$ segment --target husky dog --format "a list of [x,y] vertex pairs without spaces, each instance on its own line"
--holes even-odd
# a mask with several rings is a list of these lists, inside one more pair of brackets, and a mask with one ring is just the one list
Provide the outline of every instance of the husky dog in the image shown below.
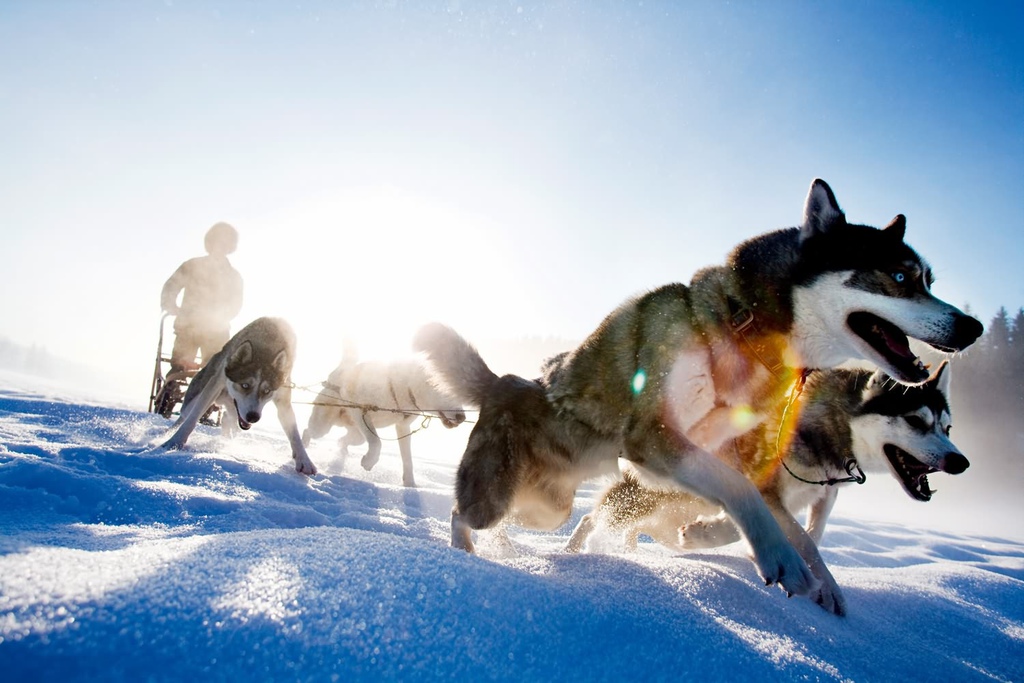
[[295,357],[295,333],[284,319],[263,317],[250,323],[231,338],[227,343],[192,380],[184,398],[179,419],[172,427],[175,431],[161,447],[176,449],[182,448],[200,419],[214,403],[224,406],[228,413],[222,425],[222,431],[230,436],[239,429],[248,430],[254,422],[259,421],[266,402],[273,400],[282,427],[291,445],[297,471],[311,476],[317,472],[302,443],[291,403],[290,375]]
[[621,304],[579,347],[554,361],[538,381],[495,375],[466,341],[445,325],[431,324],[419,331],[413,346],[427,353],[437,372],[459,397],[481,409],[458,469],[452,520],[452,545],[472,551],[471,530],[491,527],[507,518],[533,528],[555,529],[569,518],[576,488],[584,480],[615,469],[619,456],[628,460],[646,476],[689,491],[724,508],[752,548],[755,565],[767,584],[778,583],[791,594],[808,594],[830,609],[835,598],[816,576],[824,567],[809,568],[787,539],[754,484],[712,453],[724,443],[758,425],[791,385],[795,369],[833,367],[852,358],[868,359],[902,382],[915,385],[928,379],[928,371],[910,349],[908,335],[949,353],[969,346],[983,331],[981,323],[931,294],[932,272],[922,258],[904,242],[905,218],[900,214],[884,229],[848,223],[827,183],[815,179],[806,198],[802,225],[753,238],[733,250],[725,265],[699,271],[689,285],[670,284]]
[[[938,471],[960,475],[970,463],[950,440],[949,365],[944,361],[927,383],[909,387],[894,382],[879,370],[833,370],[811,373],[804,390],[790,403],[781,404],[769,420],[719,449],[719,457],[732,462],[754,482],[784,531],[810,567],[821,566],[823,581],[831,578],[817,549],[840,486],[853,481],[864,482],[864,472],[889,472],[914,500],[929,501],[933,493],[927,475]],[[714,547],[741,540],[736,526],[709,502],[682,491],[648,488],[628,469],[621,480],[602,494],[593,512],[582,518],[565,549],[577,553],[598,524],[625,533],[627,545],[633,549],[641,532],[674,550]],[[845,604],[838,586],[832,586],[834,613],[845,614]],[[809,506],[806,532],[793,515]]]
[[437,416],[446,428],[453,428],[465,421],[466,415],[459,400],[440,390],[429,378],[420,358],[409,358],[386,363],[369,361],[357,363],[343,361],[329,376],[318,396],[302,439],[303,444],[308,445],[312,439],[324,437],[334,426],[345,427],[347,431],[340,441],[342,453],[348,455],[348,447],[369,442],[368,450],[361,460],[361,466],[369,472],[379,460],[381,447],[378,429],[394,425],[403,465],[403,485],[415,487],[411,455],[411,425],[417,418]]

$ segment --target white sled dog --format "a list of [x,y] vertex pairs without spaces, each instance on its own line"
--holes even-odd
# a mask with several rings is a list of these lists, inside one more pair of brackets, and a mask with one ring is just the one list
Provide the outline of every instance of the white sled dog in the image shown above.
[[297,471],[311,476],[317,472],[301,441],[291,400],[291,371],[294,364],[296,340],[291,326],[284,319],[263,317],[255,320],[235,334],[227,343],[191,381],[182,404],[180,417],[172,427],[174,433],[162,444],[162,448],[179,449],[183,447],[202,416],[215,403],[226,407],[227,415],[222,423],[222,431],[230,436],[237,433],[237,428],[247,430],[261,418],[263,409],[268,401],[273,400],[282,427],[290,443]]
[[[832,370],[811,373],[802,392],[791,402],[780,405],[765,423],[719,448],[719,458],[731,462],[755,483],[786,535],[810,567],[825,566],[817,548],[841,486],[866,480],[865,472],[890,473],[914,500],[929,501],[933,494],[927,476],[938,471],[960,475],[970,463],[950,439],[951,415],[949,404],[950,369],[945,361],[925,384],[908,387],[894,382],[879,370]],[[601,527],[624,535],[627,546],[635,549],[638,535],[643,533],[675,551],[714,547],[741,540],[735,524],[714,505],[683,491],[649,487],[627,469],[622,480],[609,487],[599,498],[594,511],[582,517],[567,545],[567,552],[581,551],[592,532]],[[845,614],[845,603],[838,586],[831,586],[834,613]],[[806,532],[793,515],[809,507]]]
[[617,457],[628,459],[646,477],[687,490],[724,508],[749,543],[757,569],[767,584],[778,583],[791,594],[806,594],[831,612],[835,606],[834,583],[823,565],[809,568],[784,533],[755,486],[743,475],[712,454],[718,447],[760,423],[804,368],[831,368],[851,359],[868,359],[902,383],[917,384],[929,378],[926,367],[910,350],[908,335],[948,353],[972,344],[983,331],[981,323],[931,294],[932,272],[923,259],[904,242],[905,218],[900,214],[884,229],[848,223],[827,183],[815,179],[806,198],[802,225],[753,238],[734,249],[726,264],[697,272],[689,285],[670,284],[621,304],[577,349],[555,358],[538,381],[493,374],[472,346],[451,329],[436,323],[419,330],[413,347],[427,353],[437,373],[456,393],[481,410],[458,469],[452,520],[452,545],[472,552],[471,530],[491,527],[508,518],[528,528],[555,529],[569,518],[576,489],[583,480],[617,469]]
[[329,376],[317,398],[301,441],[308,446],[311,439],[324,437],[334,426],[345,427],[347,432],[340,440],[341,452],[347,456],[349,447],[368,442],[368,450],[361,460],[361,466],[369,472],[378,463],[382,444],[378,433],[380,428],[394,426],[403,466],[403,485],[415,488],[411,451],[412,424],[429,416],[437,416],[446,428],[453,428],[465,421],[466,415],[459,400],[438,388],[429,378],[421,358],[409,358],[385,362],[367,361],[356,363],[343,361]]

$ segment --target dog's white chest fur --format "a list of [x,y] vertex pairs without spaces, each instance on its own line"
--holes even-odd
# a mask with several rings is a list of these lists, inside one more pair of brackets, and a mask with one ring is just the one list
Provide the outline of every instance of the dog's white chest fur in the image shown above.
[[[710,451],[716,451],[727,441],[745,433],[765,419],[763,414],[754,410],[747,401],[739,400],[748,395],[751,386],[731,387],[728,397],[721,395],[716,383],[710,354],[702,349],[681,352],[671,367],[665,384],[664,411],[673,428],[699,446]],[[746,385],[767,380],[767,371],[757,366],[750,372]]]
[[702,349],[681,353],[672,365],[665,384],[665,396],[668,418],[673,420],[673,426],[681,433],[686,434],[703,418],[716,407],[716,394],[709,354]]

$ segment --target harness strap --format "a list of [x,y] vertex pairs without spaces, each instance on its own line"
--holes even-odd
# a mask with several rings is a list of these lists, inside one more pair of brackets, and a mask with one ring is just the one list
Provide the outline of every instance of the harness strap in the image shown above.
[[779,380],[784,380],[785,361],[777,348],[767,341],[769,336],[761,332],[757,325],[752,309],[730,295],[727,299],[730,311],[729,323],[731,332],[741,340],[743,344],[750,352],[768,371],[774,377]]
[[[752,310],[736,298],[728,295],[727,299],[730,311],[729,325],[732,332],[771,375],[780,381],[785,381],[785,362],[779,350],[768,341],[769,335],[763,333],[758,327]],[[863,484],[866,480],[866,476],[854,457],[845,458],[844,468],[849,476],[841,478],[832,477],[818,481],[808,480],[796,474],[787,464],[781,446],[782,436],[790,409],[796,402],[802,392],[808,376],[814,369],[806,367],[800,371],[799,378],[790,390],[789,397],[781,419],[775,445],[777,457],[784,468],[794,478],[802,482],[814,485],[833,485],[852,482]]]

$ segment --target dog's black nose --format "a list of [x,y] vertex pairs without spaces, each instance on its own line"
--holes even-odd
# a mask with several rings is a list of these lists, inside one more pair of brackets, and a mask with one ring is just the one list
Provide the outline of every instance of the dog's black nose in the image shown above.
[[252,411],[247,413],[245,417],[246,421],[250,423],[255,423],[259,421],[261,416],[259,412]]
[[982,335],[984,331],[984,327],[982,323],[974,317],[966,315],[957,316],[954,326],[954,332],[955,344],[958,349],[962,350],[968,347]]
[[946,454],[944,471],[950,474],[959,474],[965,471],[969,466],[969,462],[966,457],[959,453],[954,453]]

